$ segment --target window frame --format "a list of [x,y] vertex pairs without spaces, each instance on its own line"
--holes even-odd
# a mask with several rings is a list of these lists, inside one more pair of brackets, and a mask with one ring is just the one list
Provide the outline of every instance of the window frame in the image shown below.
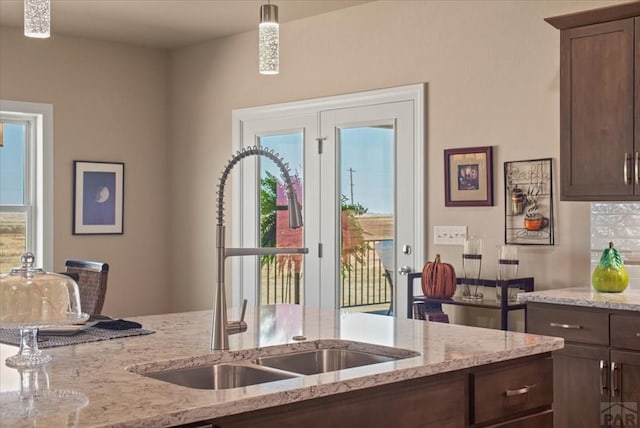
[[34,253],[37,265],[48,271],[53,270],[53,199],[53,106],[49,104],[0,100],[0,118],[9,123],[21,122],[29,124],[25,130],[26,149],[25,158],[28,165],[25,166],[25,196],[24,205],[4,205],[9,211],[26,212],[27,216],[26,244],[27,250]]

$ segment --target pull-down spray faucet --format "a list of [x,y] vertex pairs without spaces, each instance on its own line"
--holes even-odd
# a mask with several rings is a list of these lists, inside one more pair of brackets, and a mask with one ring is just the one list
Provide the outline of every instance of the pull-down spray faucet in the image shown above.
[[274,161],[280,169],[285,183],[288,202],[289,224],[290,228],[300,228],[302,224],[301,207],[297,200],[297,195],[292,182],[288,166],[278,154],[271,150],[260,147],[254,146],[244,148],[232,156],[222,173],[218,183],[217,204],[216,246],[217,254],[217,282],[215,291],[211,346],[211,350],[222,350],[229,349],[228,335],[246,331],[247,327],[244,318],[246,303],[243,308],[241,320],[228,322],[227,317],[226,294],[224,281],[225,277],[225,258],[232,256],[288,254],[308,254],[308,248],[225,248],[224,202],[224,187],[229,174],[234,166],[246,157],[253,155],[264,156]]

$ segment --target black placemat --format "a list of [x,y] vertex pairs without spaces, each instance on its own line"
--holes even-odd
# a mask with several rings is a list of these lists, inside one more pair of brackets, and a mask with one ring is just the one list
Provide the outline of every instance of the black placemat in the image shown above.
[[[43,335],[38,337],[38,348],[47,348],[79,344],[125,337],[145,335],[155,333],[155,331],[138,328],[123,330],[112,330],[93,327],[89,327],[84,330],[73,335],[65,336]],[[19,330],[9,329],[0,329],[0,342],[19,346],[20,342],[20,335]]]

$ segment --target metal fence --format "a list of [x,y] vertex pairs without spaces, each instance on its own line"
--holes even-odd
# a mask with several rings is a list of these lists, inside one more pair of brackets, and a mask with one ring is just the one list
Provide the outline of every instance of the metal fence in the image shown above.
[[[367,241],[366,250],[357,258],[352,256],[349,261],[349,268],[343,269],[341,273],[340,296],[341,308],[385,304],[390,304],[392,296],[391,283],[374,245],[379,241]],[[302,303],[304,280],[304,274],[282,266],[275,259],[268,263],[264,264],[261,269],[261,304],[289,303]]]

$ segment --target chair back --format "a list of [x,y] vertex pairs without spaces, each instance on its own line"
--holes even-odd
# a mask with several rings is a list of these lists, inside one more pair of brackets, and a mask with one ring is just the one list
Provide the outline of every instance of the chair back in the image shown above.
[[76,273],[79,278],[77,282],[79,287],[81,308],[82,312],[92,315],[96,315],[101,314],[106,294],[109,265],[105,263],[93,261],[73,259],[68,259],[65,261],[66,273]]
[[393,274],[395,269],[394,264],[395,250],[394,239],[387,239],[376,242],[374,246],[384,270],[384,276],[390,288],[391,296],[389,309],[387,311],[387,315],[391,315],[393,306],[393,295],[394,291],[393,286]]

